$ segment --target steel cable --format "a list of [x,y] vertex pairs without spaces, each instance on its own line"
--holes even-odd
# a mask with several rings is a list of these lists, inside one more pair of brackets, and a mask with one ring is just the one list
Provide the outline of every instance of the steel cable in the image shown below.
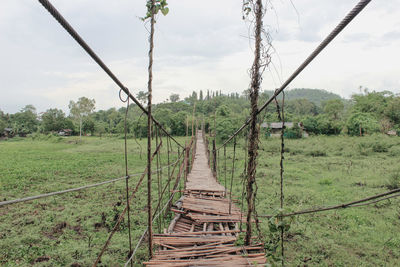
[[[306,68],[320,53],[349,23],[368,5],[371,0],[361,0],[345,17],[323,41],[319,45],[306,59],[294,72],[268,100],[258,110],[257,115],[265,109],[285,88]],[[251,118],[248,118],[245,123],[228,138],[217,150],[218,150],[228,143],[247,126],[251,122]]]
[[[108,75],[119,87],[123,91],[127,94],[128,97],[132,99],[132,100],[142,111],[148,115],[148,111],[130,92],[128,88],[123,85],[122,83],[107,66],[97,55],[91,48],[59,12],[48,0],[38,0],[43,6],[59,23],[71,36],[90,56]],[[157,126],[177,144],[182,147],[183,147],[178,141],[171,136],[152,115],[151,118]]]

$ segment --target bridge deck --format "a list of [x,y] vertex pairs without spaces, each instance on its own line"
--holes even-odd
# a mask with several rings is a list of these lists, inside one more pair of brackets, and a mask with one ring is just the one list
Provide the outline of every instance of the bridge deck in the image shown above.
[[160,247],[150,261],[143,263],[147,266],[249,266],[266,263],[265,255],[262,244],[254,244],[245,247],[234,245],[239,233],[238,224],[241,220],[245,220],[240,211],[233,203],[230,209],[230,202],[225,196],[225,188],[216,181],[208,164],[206,153],[201,131],[198,131],[196,153],[192,169],[188,176],[184,195],[176,205],[174,211],[176,215],[165,234],[154,234],[154,243]]

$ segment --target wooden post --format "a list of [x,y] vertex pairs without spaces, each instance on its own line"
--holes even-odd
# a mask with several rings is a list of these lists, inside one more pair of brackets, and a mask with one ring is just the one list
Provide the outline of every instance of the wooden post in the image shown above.
[[217,166],[216,151],[216,146],[215,137],[213,140],[212,146],[213,144],[213,167],[212,165],[214,176],[216,177]]
[[148,148],[147,155],[147,198],[148,220],[148,239],[149,253],[149,257],[152,258],[153,254],[153,242],[152,219],[152,214],[151,191],[151,172],[152,174],[151,167],[151,156],[152,122],[152,108],[151,110],[152,102],[152,81],[153,77],[152,73],[153,57],[154,39],[155,7],[155,0],[152,0],[151,21],[151,26],[149,42],[150,43],[149,54],[148,79],[148,130],[147,137],[148,141],[147,148]]
[[189,144],[186,145],[185,158],[186,162],[184,163],[186,164],[185,169],[185,187],[186,189],[186,185],[187,177],[189,172],[190,160],[189,162],[190,148],[190,141]]
[[262,42],[261,35],[263,26],[262,25],[262,21],[263,9],[262,0],[257,0],[255,4],[255,47],[254,54],[255,56],[251,70],[251,86],[250,90],[251,112],[250,134],[249,138],[248,157],[247,179],[246,192],[246,199],[248,207],[246,222],[247,226],[245,238],[245,245],[249,245],[251,240],[252,230],[252,215],[254,208],[254,185],[256,177],[256,169],[258,150],[258,139],[259,131],[257,125],[258,99],[258,95],[261,84],[261,74],[260,70],[261,66],[261,48]]
[[188,137],[188,117],[186,117],[186,137]]
[[194,122],[195,114],[196,106],[196,102],[194,102],[193,112],[192,119],[192,138],[194,135]]

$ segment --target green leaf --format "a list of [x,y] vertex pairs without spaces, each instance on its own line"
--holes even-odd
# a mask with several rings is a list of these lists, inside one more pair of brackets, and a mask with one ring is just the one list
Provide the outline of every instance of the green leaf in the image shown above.
[[163,8],[162,7],[161,11],[164,16],[166,16],[169,12],[169,8],[167,7]]

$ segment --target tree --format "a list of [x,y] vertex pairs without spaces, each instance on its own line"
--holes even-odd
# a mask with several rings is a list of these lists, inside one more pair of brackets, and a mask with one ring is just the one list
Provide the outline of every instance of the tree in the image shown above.
[[230,113],[230,111],[228,107],[224,104],[222,105],[221,105],[218,107],[216,112],[218,116],[229,117]]
[[102,135],[103,134],[106,132],[106,128],[107,124],[105,122],[101,121],[100,122],[96,122],[95,125],[95,130],[99,135],[101,139]]
[[59,109],[55,108],[53,109],[48,109],[42,116],[42,126],[44,131],[47,132],[54,131],[58,131],[64,128],[65,126],[65,115],[63,111]]
[[286,103],[287,108],[285,109],[289,112],[294,113],[300,115],[311,115],[309,114],[315,115],[318,113],[317,110],[317,106],[312,102],[306,99],[293,99],[295,100],[291,100]]
[[92,118],[88,117],[86,117],[83,121],[82,125],[82,129],[85,133],[90,132],[92,136],[95,130],[95,123]]
[[0,120],[0,135],[2,135],[7,125],[6,124],[3,120]]
[[354,106],[354,110],[358,112],[363,112],[372,113],[376,115],[378,117],[382,116],[389,100],[392,95],[392,93],[386,91],[382,92],[374,92],[376,91],[369,92],[367,90],[365,95],[361,94],[358,94],[352,95],[352,99],[355,103]]
[[169,98],[172,103],[178,102],[180,98],[179,94],[171,94]]
[[37,129],[38,123],[39,123],[37,119],[36,108],[32,105],[26,105],[21,111],[12,115],[11,119],[12,127],[14,132],[19,134],[20,135],[25,135],[29,133],[35,132]]
[[399,126],[400,126],[400,96],[392,99],[388,104],[384,112],[387,117],[395,124]]
[[147,103],[148,93],[143,91],[139,91],[136,96],[140,103],[141,102],[143,105]]
[[203,92],[201,89],[199,95],[199,100],[202,101],[203,101]]
[[186,120],[189,113],[183,111],[179,111],[181,112],[175,113],[171,116],[171,134],[173,135],[184,136],[186,132]]
[[236,128],[237,130],[237,126],[234,120],[235,119],[233,119],[229,117],[225,117],[221,118],[218,118],[216,125],[216,135],[219,141],[224,141],[229,138],[232,133],[233,133]]
[[81,139],[82,131],[82,124],[83,118],[87,117],[89,115],[94,111],[95,107],[95,100],[93,99],[89,99],[85,97],[80,97],[77,102],[75,102],[71,100],[69,104],[70,113],[71,115],[74,119],[79,121],[80,137]]
[[365,113],[357,112],[352,114],[349,118],[347,122],[347,126],[348,132],[351,135],[357,135],[361,136],[365,134],[366,133],[371,133],[378,132],[379,130],[379,126],[378,122],[375,117],[368,113]]
[[331,99],[333,100],[329,100],[323,103],[323,107],[324,113],[328,114],[331,117],[335,120],[338,120],[340,117],[344,109],[344,105],[341,99]]

